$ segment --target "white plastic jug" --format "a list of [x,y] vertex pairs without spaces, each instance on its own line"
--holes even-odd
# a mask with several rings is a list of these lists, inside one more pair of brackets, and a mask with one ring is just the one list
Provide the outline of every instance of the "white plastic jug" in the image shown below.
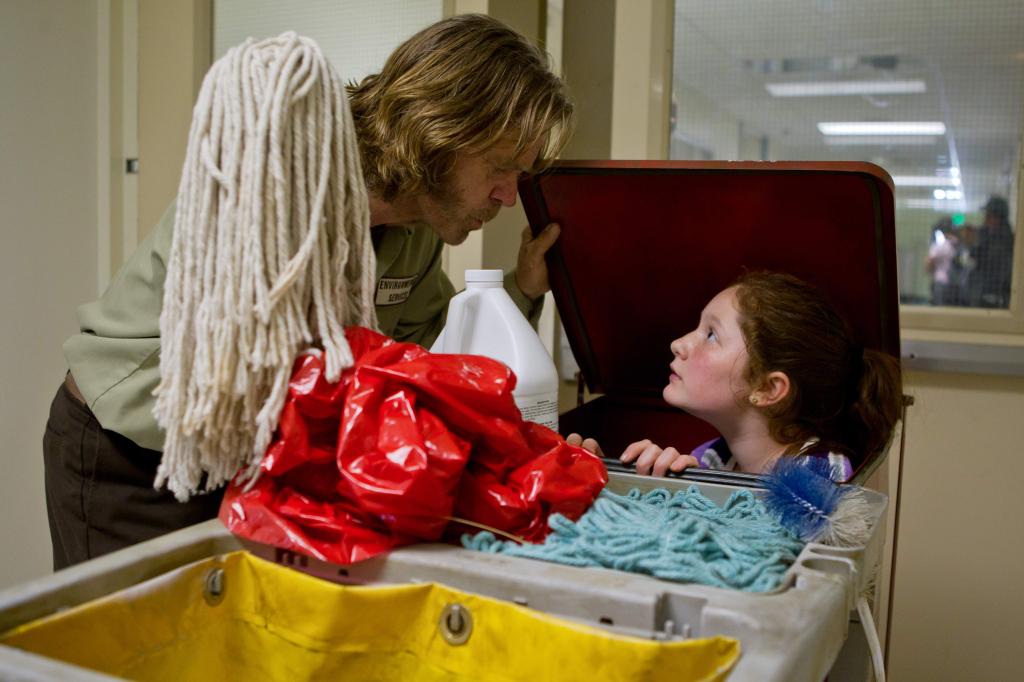
[[432,347],[431,352],[482,355],[499,361],[509,366],[518,378],[513,397],[524,419],[536,422],[557,431],[558,423],[558,377],[553,361],[534,330],[503,287],[503,272],[499,270],[467,270],[465,274],[466,289],[451,299],[448,309],[446,325]]

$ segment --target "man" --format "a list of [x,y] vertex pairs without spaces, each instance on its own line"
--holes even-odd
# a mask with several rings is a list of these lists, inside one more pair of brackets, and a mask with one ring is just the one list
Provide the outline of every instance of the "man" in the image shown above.
[[[381,71],[348,88],[369,199],[371,235],[377,258],[376,307],[380,330],[398,340],[430,345],[443,327],[447,303],[455,291],[440,267],[443,243],[458,244],[496,215],[502,206],[514,206],[518,178],[541,168],[565,144],[573,112],[563,84],[548,70],[546,56],[509,28],[488,17],[465,14],[428,27],[398,47]],[[56,569],[216,516],[221,491],[196,496],[180,504],[167,492],[152,489],[165,437],[153,417],[153,392],[160,380],[159,315],[175,217],[173,208],[127,263],[100,300],[79,308],[82,332],[69,339],[63,348],[71,371],[54,400],[44,440],[46,494]],[[551,225],[534,240],[525,229],[517,269],[506,278],[506,288],[526,315],[536,314],[548,285],[544,254],[558,236],[558,227]]]
[[[408,298],[395,304],[378,298],[378,313],[382,330],[400,340],[411,340],[428,346],[443,326],[443,309],[454,292],[440,269],[442,242],[455,245],[496,215],[501,206],[514,206],[519,177],[542,166],[565,141],[571,125],[571,108],[561,82],[548,70],[544,55],[498,21],[477,15],[465,15],[431,26],[396,49],[381,71],[348,88],[361,147],[373,225],[386,227],[373,229],[378,259],[386,262],[396,250],[412,259],[399,258],[395,268],[399,298],[404,296],[402,270],[418,271],[426,260],[430,274],[408,291]],[[549,287],[542,255],[557,237],[557,227],[551,226],[534,241],[525,233],[516,274],[506,277],[506,289],[525,313],[538,312],[535,303]]]
[[980,230],[977,242],[971,253],[975,265],[969,276],[969,287],[972,305],[988,308],[1009,308],[1010,299],[1013,259],[1014,236],[1009,219],[1009,205],[1004,197],[993,195],[988,200],[983,208],[984,220]]

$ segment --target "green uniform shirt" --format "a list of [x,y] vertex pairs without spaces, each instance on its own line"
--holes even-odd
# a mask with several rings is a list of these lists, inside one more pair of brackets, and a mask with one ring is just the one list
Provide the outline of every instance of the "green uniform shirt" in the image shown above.
[[[135,251],[99,300],[81,306],[77,311],[81,332],[68,339],[62,347],[71,372],[94,415],[105,429],[117,432],[147,449],[162,450],[164,437],[153,415],[155,400],[153,393],[159,382],[159,320],[163,298],[167,256],[170,252],[175,212],[172,204],[148,238]],[[443,328],[449,300],[455,291],[441,267],[443,243],[431,229],[388,226],[373,227],[373,241],[377,262],[376,310],[381,332],[397,340],[414,342],[429,347]],[[543,297],[535,302],[527,298],[516,286],[513,272],[505,277],[505,288],[521,310],[533,321],[539,315]]]

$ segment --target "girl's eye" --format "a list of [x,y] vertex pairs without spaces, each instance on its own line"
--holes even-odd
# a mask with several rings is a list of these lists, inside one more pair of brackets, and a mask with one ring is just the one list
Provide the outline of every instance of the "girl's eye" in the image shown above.
[[717,342],[717,335],[714,329],[709,328],[705,335],[706,340],[712,342]]

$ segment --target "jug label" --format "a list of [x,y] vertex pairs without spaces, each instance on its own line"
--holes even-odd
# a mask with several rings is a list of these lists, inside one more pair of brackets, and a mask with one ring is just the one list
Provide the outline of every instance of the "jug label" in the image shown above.
[[516,401],[524,420],[536,422],[553,430],[557,431],[558,425],[558,410],[557,393],[554,396],[525,400],[521,402],[518,400]]
[[397,305],[406,301],[417,278],[415,275],[410,277],[390,278],[382,278],[379,282],[375,300],[375,304],[379,306]]

